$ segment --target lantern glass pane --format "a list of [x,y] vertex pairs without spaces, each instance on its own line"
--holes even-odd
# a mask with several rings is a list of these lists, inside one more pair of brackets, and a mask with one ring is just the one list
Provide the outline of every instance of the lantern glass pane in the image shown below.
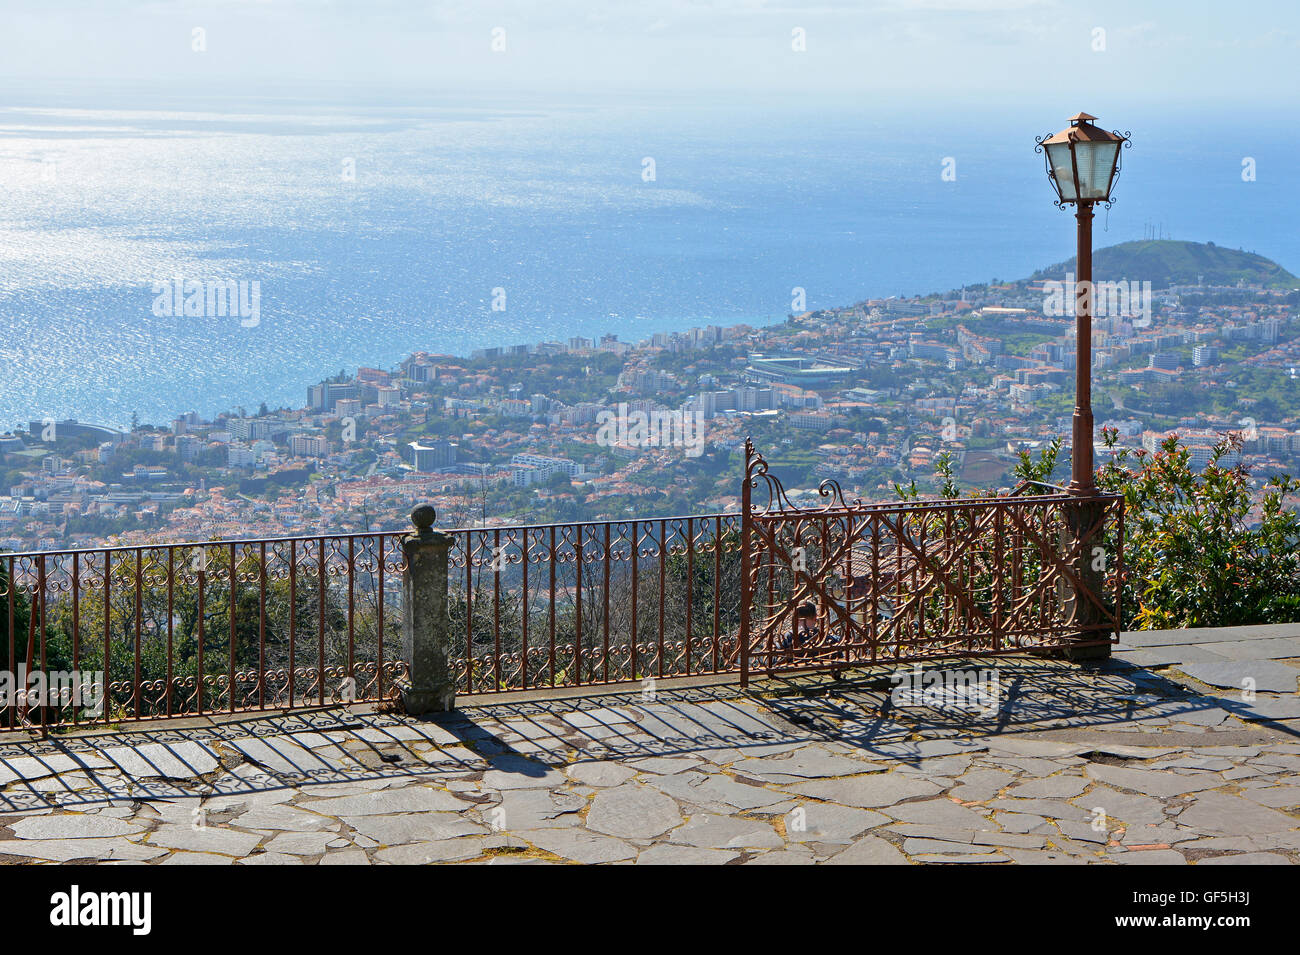
[[1111,179],[1120,146],[1119,142],[1080,142],[1075,145],[1079,177],[1079,191],[1081,199],[1090,200],[1104,200],[1108,198]]
[[1063,201],[1073,201],[1077,199],[1077,195],[1074,179],[1074,172],[1070,152],[1069,144],[1064,142],[1046,146],[1048,161],[1053,178]]

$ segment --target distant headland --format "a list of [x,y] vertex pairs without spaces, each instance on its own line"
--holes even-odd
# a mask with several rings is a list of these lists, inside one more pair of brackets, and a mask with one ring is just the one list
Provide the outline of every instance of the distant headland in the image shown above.
[[[1166,239],[1132,241],[1096,250],[1093,259],[1094,280],[1133,280],[1150,281],[1155,289],[1191,285],[1234,286],[1240,283],[1260,287],[1289,289],[1300,288],[1300,279],[1276,262],[1252,252],[1219,246],[1212,242],[1203,243]],[[1035,271],[1029,281],[1060,279],[1075,271],[1075,258]]]

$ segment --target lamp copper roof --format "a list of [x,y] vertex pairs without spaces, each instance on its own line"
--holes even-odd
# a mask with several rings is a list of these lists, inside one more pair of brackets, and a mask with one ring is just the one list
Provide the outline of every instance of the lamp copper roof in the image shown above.
[[1097,117],[1082,111],[1069,118],[1072,125],[1060,131],[1043,141],[1043,145],[1049,145],[1067,142],[1114,142],[1122,138],[1091,124]]

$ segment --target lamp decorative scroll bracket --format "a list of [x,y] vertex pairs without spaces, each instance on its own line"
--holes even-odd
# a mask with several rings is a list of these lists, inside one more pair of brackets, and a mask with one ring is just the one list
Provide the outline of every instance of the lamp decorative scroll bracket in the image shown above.
[[[1044,144],[1053,134],[1049,133],[1035,137],[1035,144],[1034,153],[1043,155],[1046,176],[1055,190],[1054,178]],[[1068,205],[1059,198],[1053,200],[1053,205],[1059,210],[1065,210]]]
[[[1132,147],[1131,131],[1112,130],[1112,134],[1121,139],[1121,145],[1117,153],[1115,169],[1111,181],[1111,192],[1113,193],[1114,187],[1121,175],[1123,163],[1123,150]],[[1116,200],[1112,194],[1102,204],[1107,211],[1111,208]]]
[[750,502],[750,513],[758,515],[767,515],[791,512],[826,511],[843,510],[863,506],[861,499],[848,501],[840,484],[834,479],[821,480],[817,488],[817,493],[824,502],[818,507],[802,507],[791,500],[781,480],[770,472],[768,462],[754,447],[751,440],[747,440],[745,446],[746,463],[745,480],[748,487],[766,492],[766,498],[760,496]]

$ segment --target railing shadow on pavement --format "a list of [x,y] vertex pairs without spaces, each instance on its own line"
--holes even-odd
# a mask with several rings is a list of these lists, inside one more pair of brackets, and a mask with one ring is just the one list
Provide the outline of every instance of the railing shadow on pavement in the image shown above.
[[[731,684],[660,690],[650,699],[637,689],[576,698],[492,703],[425,718],[340,709],[262,716],[209,725],[63,737],[0,745],[0,813],[83,807],[118,801],[202,801],[288,788],[420,778],[474,779],[489,771],[540,777],[567,763],[602,760],[633,761],[656,757],[702,756],[727,750],[753,754],[827,741],[855,747],[871,758],[914,764],[926,755],[919,739],[968,739],[1065,728],[1096,729],[1148,721],[1216,722],[1217,710],[1231,711],[1232,700],[1201,694],[1156,673],[1119,661],[1083,666],[1030,658],[998,661],[999,705],[979,712],[961,708],[895,705],[893,674],[880,668],[836,675],[821,673],[768,679],[743,690]],[[947,669],[988,666],[989,660],[949,661]],[[1264,722],[1262,726],[1300,736],[1286,726]],[[1148,734],[1132,731],[1138,745]]]
[[[998,737],[1018,733],[1071,729],[1101,730],[1144,722],[1153,728],[1165,721],[1215,727],[1230,715],[1248,717],[1248,710],[1229,697],[1199,692],[1155,672],[1115,659],[1078,666],[1052,660],[1005,658],[997,665],[1001,694],[996,707],[937,707],[895,704],[893,683],[888,673],[858,673],[846,678],[827,673],[802,678],[768,681],[764,702],[787,721],[817,730],[824,738],[911,763],[925,755],[914,739]],[[1253,717],[1250,725],[1300,739],[1300,731],[1285,723]],[[989,665],[988,659],[951,660],[934,669],[967,672]],[[1126,731],[1139,746],[1150,734]]]

